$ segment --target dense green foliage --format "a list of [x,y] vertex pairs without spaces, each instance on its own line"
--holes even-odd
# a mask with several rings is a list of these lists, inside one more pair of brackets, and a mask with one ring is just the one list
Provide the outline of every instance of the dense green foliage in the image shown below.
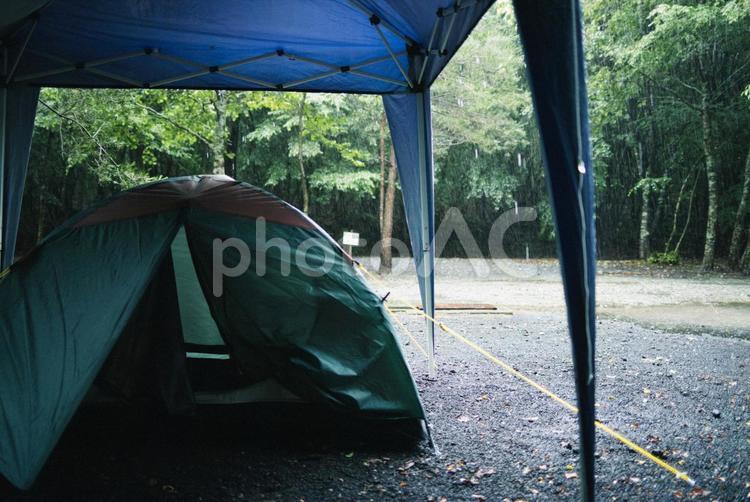
[[[586,45],[597,194],[597,232],[600,256],[607,258],[634,257],[672,262],[682,257],[703,258],[706,268],[727,257],[736,266],[747,246],[750,172],[750,0],[662,3],[650,0],[592,0],[586,3]],[[378,97],[344,95],[150,90],[146,91],[45,89],[41,96],[24,205],[20,249],[26,249],[73,212],[110,193],[153,178],[220,171],[265,188],[300,206],[337,237],[345,229],[357,229],[370,244],[378,240],[381,174],[380,140],[382,105]],[[484,253],[490,228],[498,216],[515,205],[536,207],[538,222],[515,225],[506,240],[510,255],[521,256],[528,243],[532,256],[554,255],[554,235],[533,113],[511,8],[503,1],[491,10],[449,65],[433,89],[437,222],[452,207],[459,208]],[[396,204],[394,236],[407,241],[400,204]],[[452,240],[446,249],[448,255],[462,255],[463,249]]]
[[742,94],[750,82],[750,2],[744,0],[661,3],[653,0],[593,1],[587,3],[587,40],[592,126],[598,189],[598,228],[604,254],[650,256],[653,252],[703,258],[704,268],[713,268],[714,256],[726,257],[734,234],[746,247],[747,213],[740,203],[748,175],[745,165],[750,162],[750,101]]

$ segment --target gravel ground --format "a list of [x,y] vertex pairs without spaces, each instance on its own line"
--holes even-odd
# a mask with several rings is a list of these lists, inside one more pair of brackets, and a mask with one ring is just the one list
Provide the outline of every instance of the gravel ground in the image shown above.
[[[84,410],[71,425],[33,489],[23,494],[0,484],[0,500],[207,500],[371,500],[394,499],[430,501],[577,498],[577,428],[575,416],[442,332],[438,339],[439,378],[432,382],[425,377],[425,361],[412,342],[405,346],[440,454],[398,430],[290,410],[259,411],[240,408],[184,419],[168,419],[154,415]],[[739,500],[750,496],[750,341],[739,337],[652,328],[650,324],[605,317],[599,321],[597,353],[599,419],[691,475],[701,489],[692,488],[604,435],[598,434],[597,489],[601,500],[674,500],[678,499]],[[519,302],[511,314],[443,313],[443,321],[566,399],[574,400],[569,342],[561,304],[544,297],[544,287],[536,295],[550,304],[548,309]],[[739,278],[676,278],[667,280],[696,281],[731,303],[747,292],[747,281]],[[424,336],[424,321],[416,315],[403,313],[398,316],[416,336]],[[650,285],[671,291],[671,305],[680,305],[681,283],[663,286],[661,277]],[[390,287],[409,293],[407,282],[392,281]],[[651,279],[636,276],[641,288],[647,288]],[[553,287],[552,274],[538,283]],[[611,279],[627,279],[621,269]],[[480,296],[482,286],[474,284],[473,294]],[[447,281],[461,283],[459,272]],[[514,284],[532,290],[527,281]],[[491,280],[487,291],[498,289]]]
[[[621,318],[672,331],[737,336],[750,339],[750,278],[737,274],[723,273],[701,274],[697,265],[670,267],[643,266],[640,262],[622,261],[600,261],[597,277],[597,306],[600,317]],[[438,259],[436,266],[436,301],[438,305],[442,303],[475,303],[492,304],[505,311],[564,312],[564,295],[556,260],[507,260],[499,265],[490,260]],[[392,292],[392,297],[419,304],[419,292],[410,261],[398,259],[393,269],[405,271],[388,277],[386,289]],[[366,267],[373,269],[375,264],[364,260]]]
[[[750,342],[744,340],[666,333],[615,320],[600,320],[597,354],[598,380],[598,416],[602,421],[694,477],[709,499],[732,500],[750,496],[750,396],[748,387]],[[440,473],[428,490],[415,489],[414,494],[445,495],[448,499],[469,500],[474,493],[490,500],[544,499],[559,495],[576,498],[578,481],[569,469],[576,464],[577,427],[575,418],[555,403],[488,362],[478,359],[460,344],[442,334],[439,345],[440,377],[436,383],[419,377],[420,388],[443,456],[430,462]],[[556,314],[527,313],[510,316],[470,315],[443,316],[447,323],[571,402],[574,398],[570,352],[564,317]],[[692,488],[600,433],[598,439],[597,487],[601,499],[664,500],[690,496]],[[475,486],[456,485],[457,479],[478,468],[492,468],[498,471]],[[463,474],[452,475],[446,465],[460,461],[469,466]],[[420,318],[404,315],[414,331],[422,327]],[[415,373],[423,375],[425,364],[414,362]],[[410,359],[416,360],[419,353],[414,351]]]

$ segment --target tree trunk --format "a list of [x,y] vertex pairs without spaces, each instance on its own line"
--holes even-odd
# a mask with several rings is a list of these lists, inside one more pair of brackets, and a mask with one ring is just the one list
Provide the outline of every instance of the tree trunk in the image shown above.
[[227,91],[223,90],[215,90],[215,98],[212,103],[215,111],[215,119],[214,136],[211,142],[211,146],[213,161],[213,174],[225,174],[226,137],[226,119]]
[[390,163],[388,171],[388,181],[384,204],[383,221],[381,236],[380,263],[380,273],[390,273],[392,266],[392,248],[391,244],[392,236],[396,185],[397,167],[394,148],[391,145],[390,154]]
[[682,204],[683,196],[685,189],[690,178],[690,172],[686,178],[683,181],[680,188],[674,208],[672,226],[671,231],[667,240],[665,244],[664,251],[666,253],[670,252],[669,251],[677,231],[677,224]]
[[679,251],[684,238],[688,229],[691,217],[694,198],[695,193],[699,177],[699,173],[696,173],[696,175],[690,195],[689,200],[686,220],[683,229],[674,249],[674,253],[679,257]]
[[[639,235],[639,258],[643,260],[647,259],[650,255],[650,188],[647,184],[642,187],[642,198],[641,217]],[[650,177],[650,167],[645,165],[643,147],[643,143],[639,141],[638,148],[639,173],[642,179]]]
[[303,212],[307,214],[309,211],[309,192],[303,157],[304,124],[304,115],[306,99],[306,93],[302,93],[302,98],[300,102],[298,120],[298,158],[301,180],[301,185],[303,200]]
[[744,234],[746,227],[745,223],[748,209],[748,200],[750,197],[750,148],[746,158],[743,189],[739,205],[736,214],[734,227],[732,235],[729,253],[729,265],[734,269],[738,268],[741,253]]
[[747,230],[747,241],[744,252],[740,261],[739,268],[744,272],[750,274],[750,227]]
[[239,147],[240,135],[240,121],[227,118],[227,124],[228,134],[224,157],[225,171],[228,176],[235,178],[237,170],[237,155]]
[[708,99],[706,94],[703,95],[701,106],[703,141],[707,181],[708,201],[707,223],[706,227],[704,253],[702,265],[702,270],[710,270],[714,268],[715,258],[715,248],[718,223],[718,204],[717,181],[717,170],[714,145],[713,125],[708,106]]
[[[638,163],[638,173],[641,180],[651,178],[651,168],[654,146],[653,142],[654,130],[654,122],[652,114],[652,104],[649,99],[650,89],[648,82],[641,81],[641,97],[644,103],[641,109],[641,114],[648,114],[650,129],[651,141],[650,150],[651,154],[648,161],[645,158],[644,138],[645,134],[637,133],[638,139],[637,151]],[[644,260],[648,259],[651,253],[650,246],[650,226],[651,222],[650,205],[651,192],[649,184],[645,183],[641,191],[641,209],[639,233],[639,259]],[[638,0],[638,12],[639,32],[643,37],[646,33],[648,18],[648,11],[645,7],[643,0]]]
[[387,125],[385,112],[382,112],[380,122],[379,154],[380,166],[379,202],[379,228],[382,234],[383,230],[384,216],[384,204],[385,182],[385,139],[386,125]]

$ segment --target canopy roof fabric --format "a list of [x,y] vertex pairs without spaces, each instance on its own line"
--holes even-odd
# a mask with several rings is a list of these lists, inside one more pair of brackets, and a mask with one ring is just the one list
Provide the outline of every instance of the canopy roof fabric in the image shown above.
[[44,86],[250,89],[376,93],[396,93],[429,86],[493,1],[487,0],[401,2],[388,0],[227,0],[220,2],[184,1],[54,0],[35,10],[7,7],[6,19],[0,25],[8,50],[6,84],[23,83]]

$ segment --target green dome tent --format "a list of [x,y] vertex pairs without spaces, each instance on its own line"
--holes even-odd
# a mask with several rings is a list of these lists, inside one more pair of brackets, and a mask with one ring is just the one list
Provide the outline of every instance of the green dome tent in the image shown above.
[[[126,191],[78,214],[47,237],[30,255],[14,264],[0,281],[0,345],[0,473],[18,487],[29,487],[91,385],[128,397],[157,397],[172,411],[180,411],[202,402],[229,402],[267,400],[297,400],[369,417],[395,419],[424,419],[423,410],[412,378],[380,299],[369,289],[335,241],[303,213],[269,193],[222,175],[167,179]],[[204,386],[206,370],[231,383],[221,390]]]

